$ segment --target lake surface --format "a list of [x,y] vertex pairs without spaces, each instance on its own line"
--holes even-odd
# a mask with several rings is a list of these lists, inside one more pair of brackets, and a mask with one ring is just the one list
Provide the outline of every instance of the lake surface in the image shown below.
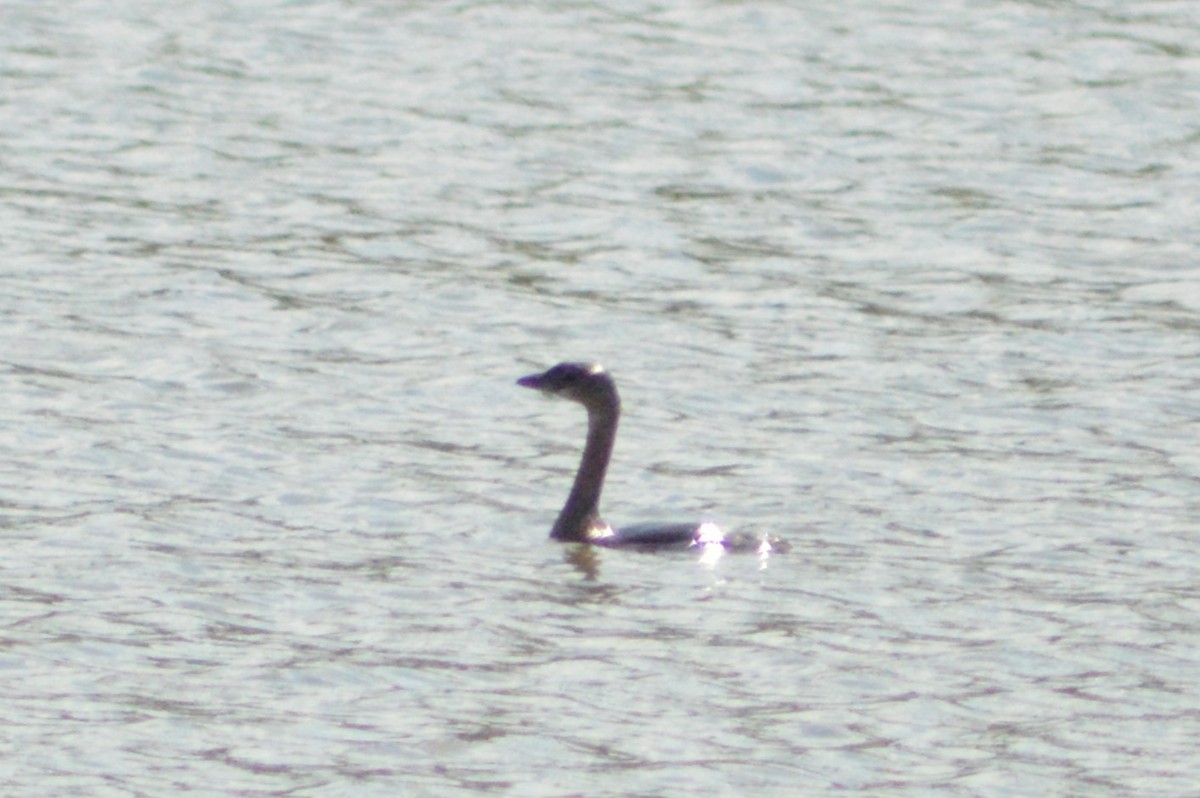
[[[693,796],[698,795],[1195,796],[1200,779],[1200,9],[1194,2],[477,2],[14,2],[0,34],[0,391],[0,782],[4,796]],[[581,550],[546,540],[582,446],[583,413],[516,388],[514,379],[566,359],[601,359],[618,378],[626,410],[604,501],[611,522],[711,517],[727,528],[786,536],[792,551],[769,558]]]

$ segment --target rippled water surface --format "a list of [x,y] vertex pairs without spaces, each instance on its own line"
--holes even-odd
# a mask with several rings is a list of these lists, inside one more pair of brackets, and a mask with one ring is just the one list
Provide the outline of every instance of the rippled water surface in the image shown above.
[[[1200,15],[1194,2],[400,2],[14,3],[4,5],[0,96],[0,535],[0,782],[4,796],[887,795],[1195,795],[1200,779],[1200,545]],[[711,516],[729,528],[787,536],[793,551],[768,559],[578,550],[545,539],[582,445],[583,413],[515,388],[514,378],[567,358],[600,358],[619,378],[626,412],[605,499],[612,522]]]

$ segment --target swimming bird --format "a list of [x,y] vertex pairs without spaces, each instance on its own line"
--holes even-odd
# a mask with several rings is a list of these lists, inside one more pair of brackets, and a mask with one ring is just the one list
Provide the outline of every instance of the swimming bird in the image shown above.
[[600,498],[615,439],[621,408],[620,398],[612,376],[599,363],[563,362],[542,373],[525,376],[516,381],[518,385],[581,404],[587,412],[588,429],[585,447],[570,493],[551,530],[550,537],[561,541],[589,543],[604,546],[625,546],[649,549],[700,546],[721,546],[725,548],[751,548],[765,553],[777,546],[778,541],[726,536],[713,522],[647,523],[614,529],[602,519],[599,509]]

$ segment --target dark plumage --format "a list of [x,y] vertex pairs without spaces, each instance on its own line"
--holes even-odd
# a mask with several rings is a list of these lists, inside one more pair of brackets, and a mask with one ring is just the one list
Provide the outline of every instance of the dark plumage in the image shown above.
[[585,448],[569,495],[552,528],[550,536],[557,540],[589,543],[606,546],[628,546],[646,548],[687,547],[697,545],[719,545],[729,548],[754,548],[763,552],[771,550],[773,544],[765,539],[730,539],[710,522],[640,524],[613,530],[600,516],[599,501],[614,442],[620,415],[620,399],[613,379],[600,364],[566,362],[541,373],[522,377],[516,384],[582,404],[588,415],[588,431]]

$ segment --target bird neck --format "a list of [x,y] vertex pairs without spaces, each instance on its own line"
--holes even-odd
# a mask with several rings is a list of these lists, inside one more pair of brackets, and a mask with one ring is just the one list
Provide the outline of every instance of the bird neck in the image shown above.
[[605,525],[599,514],[599,501],[615,438],[619,417],[619,402],[614,400],[611,404],[588,408],[588,433],[586,443],[570,494],[551,532],[551,538],[572,541],[585,541],[591,539],[593,532],[603,529]]

